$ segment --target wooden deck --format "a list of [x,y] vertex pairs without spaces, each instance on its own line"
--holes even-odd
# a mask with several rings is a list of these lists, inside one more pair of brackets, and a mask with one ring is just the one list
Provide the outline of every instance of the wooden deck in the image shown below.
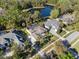
[[[30,8],[22,10],[22,12],[27,12],[33,9],[42,9],[46,7],[32,7],[34,8]],[[46,3],[46,5],[54,7],[55,6],[57,5],[53,4]]]
[[46,3],[46,5],[52,6],[53,7],[57,5],[53,4]]
[[22,10],[22,12],[27,12],[33,9],[42,9],[46,7],[34,7],[32,8]]

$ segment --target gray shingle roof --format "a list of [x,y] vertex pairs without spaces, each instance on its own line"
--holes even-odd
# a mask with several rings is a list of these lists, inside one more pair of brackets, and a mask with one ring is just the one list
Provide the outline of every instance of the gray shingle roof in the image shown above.
[[13,39],[15,43],[16,42],[18,44],[20,44],[20,42],[15,33],[7,33],[5,34],[0,36],[1,40],[0,38],[0,44],[4,43],[3,44],[5,43],[5,38]]
[[72,24],[74,20],[74,18],[75,18],[73,14],[65,14],[59,18],[62,20],[64,20],[62,21],[66,24]]
[[58,30],[60,26],[60,23],[56,20],[52,20],[48,19],[46,23],[45,21],[45,26],[49,28],[52,27],[50,28],[54,29]]
[[67,37],[66,36],[66,41],[67,39],[69,43],[73,42],[76,38],[77,39],[78,36],[79,38],[79,32],[75,31],[77,32],[74,32]]

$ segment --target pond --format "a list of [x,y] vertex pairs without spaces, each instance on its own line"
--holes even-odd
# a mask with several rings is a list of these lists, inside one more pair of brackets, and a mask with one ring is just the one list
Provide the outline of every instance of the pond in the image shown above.
[[39,10],[40,13],[39,14],[40,17],[46,17],[50,16],[51,12],[53,8],[54,7],[50,6],[45,5],[44,8],[40,9],[31,9],[30,11],[33,15],[35,11],[38,10]]
[[46,7],[40,10],[40,15],[41,17],[45,17],[50,16],[50,15],[52,8],[53,7],[48,6],[44,6]]

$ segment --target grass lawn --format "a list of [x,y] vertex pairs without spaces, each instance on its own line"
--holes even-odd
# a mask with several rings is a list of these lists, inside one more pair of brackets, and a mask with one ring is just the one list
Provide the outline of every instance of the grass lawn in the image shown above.
[[79,40],[79,37],[78,37],[72,42],[70,43],[73,44],[78,40]]
[[[49,45],[57,40],[58,38],[55,36],[53,36],[49,39],[51,39],[48,43],[44,45],[41,49],[43,49]],[[50,47],[45,50],[46,51],[47,51],[55,46],[53,46],[54,44],[50,46],[48,46]]]
[[50,42],[56,41],[58,38],[56,36],[52,36]]
[[[45,48],[44,52],[47,52],[52,49],[52,50],[55,49],[55,44],[50,44],[52,45],[48,44],[49,45],[50,45],[46,50]],[[59,41],[60,40],[56,41],[59,42]],[[56,42],[55,41],[55,43],[56,43]]]
[[69,31],[76,29],[74,28],[73,25],[68,25],[65,29]]
[[79,54],[79,42],[78,42],[72,47],[75,48],[78,52]]
[[70,34],[74,32],[73,30],[72,32],[71,32],[64,36],[64,38],[65,38],[70,35]]
[[61,36],[65,35],[66,33],[66,32],[62,30],[62,32],[58,34]]
[[64,28],[69,31],[74,30],[75,30],[79,31],[79,21],[75,23],[67,26],[67,27]]
[[75,30],[79,31],[79,21],[74,24]]
[[[48,42],[43,45],[42,45],[41,49],[47,48],[46,47],[54,42],[58,39],[56,36],[52,36],[50,39],[50,41]],[[48,47],[48,48],[44,50],[45,52],[48,51],[54,47],[54,44]]]

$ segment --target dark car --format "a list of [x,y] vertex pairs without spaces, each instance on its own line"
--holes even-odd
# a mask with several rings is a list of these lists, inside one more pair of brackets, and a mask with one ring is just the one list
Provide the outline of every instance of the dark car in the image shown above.
[[69,48],[71,46],[67,40],[65,40],[61,42],[63,43],[65,47]]
[[72,48],[69,48],[68,51],[70,51],[74,57],[78,56],[78,51],[77,53],[76,49]]
[[79,56],[76,58],[79,59]]

